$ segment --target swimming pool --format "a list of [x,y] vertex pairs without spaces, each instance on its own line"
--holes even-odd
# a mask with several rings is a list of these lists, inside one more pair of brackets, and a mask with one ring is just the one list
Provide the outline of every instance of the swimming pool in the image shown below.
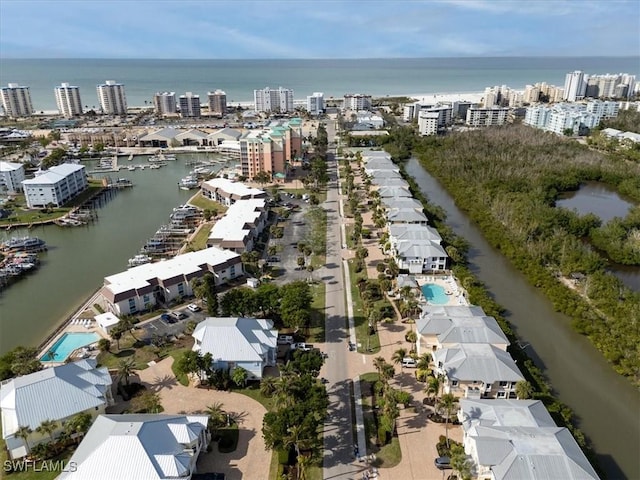
[[442,286],[435,284],[424,284],[421,288],[422,293],[426,300],[430,303],[436,305],[444,305],[449,302],[449,298],[445,290]]
[[75,349],[97,342],[101,338],[99,334],[95,333],[85,333],[81,332],[73,333],[68,332],[55,342],[49,350],[49,351],[39,359],[44,362],[64,362]]

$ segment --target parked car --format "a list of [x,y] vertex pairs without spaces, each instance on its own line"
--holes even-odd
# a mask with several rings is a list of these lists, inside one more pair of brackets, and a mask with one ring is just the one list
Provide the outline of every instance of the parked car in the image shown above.
[[434,461],[434,465],[440,470],[451,469],[451,462],[450,457],[444,456],[440,457],[437,457]]
[[313,349],[313,345],[304,343],[296,343],[291,346],[292,351],[293,350],[310,351]]
[[172,314],[166,313],[162,313],[160,319],[161,317],[161,320],[171,324],[176,322],[177,320]]
[[417,368],[417,364],[416,360],[410,357],[404,357],[402,361],[402,367],[413,368]]
[[282,335],[278,335],[277,342],[277,344],[283,345],[288,344],[292,344],[294,339],[293,340],[293,336],[280,334]]
[[181,312],[174,312],[174,314],[173,314],[177,320],[182,320],[188,318],[188,316],[185,312],[179,311]]
[[201,308],[196,304],[192,303],[187,306],[187,309],[192,312],[197,312],[201,310]]

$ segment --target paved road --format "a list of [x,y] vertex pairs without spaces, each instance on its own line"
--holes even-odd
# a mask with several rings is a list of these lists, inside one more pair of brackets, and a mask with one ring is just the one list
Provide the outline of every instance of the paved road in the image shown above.
[[348,374],[347,364],[354,352],[349,352],[345,304],[345,288],[342,270],[339,209],[336,176],[336,163],[330,155],[329,170],[330,178],[327,199],[323,206],[327,211],[327,245],[326,266],[322,271],[322,279],[326,284],[326,350],[328,357],[325,368],[325,377],[328,381],[329,405],[324,431],[324,479],[347,479],[356,478],[362,467],[357,464],[354,454],[354,440],[352,430],[351,390],[353,386]]

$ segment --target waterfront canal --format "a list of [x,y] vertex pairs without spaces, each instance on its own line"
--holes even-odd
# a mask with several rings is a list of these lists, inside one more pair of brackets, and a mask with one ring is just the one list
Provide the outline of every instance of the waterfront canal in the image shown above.
[[414,158],[406,164],[407,173],[414,177],[429,201],[443,208],[447,215],[447,222],[457,234],[470,242],[469,260],[471,269],[487,287],[494,297],[509,313],[507,317],[520,339],[526,351],[543,370],[553,386],[557,397],[575,412],[579,426],[591,442],[599,463],[610,479],[640,479],[640,424],[638,420],[640,409],[640,393],[626,380],[617,374],[586,338],[571,330],[569,318],[554,311],[551,304],[541,292],[530,285],[503,255],[488,244],[477,227],[456,206],[450,195]]
[[[193,167],[185,166],[185,159],[194,159],[196,155],[183,154],[160,169],[127,171],[97,175],[96,177],[108,175],[113,179],[126,178],[133,182],[134,187],[121,189],[96,210],[98,218],[94,223],[79,227],[61,227],[54,225],[35,227],[28,231],[0,230],[0,241],[13,236],[34,235],[46,241],[49,250],[41,255],[41,265],[37,271],[18,280],[0,293],[0,355],[18,345],[37,345],[96,290],[102,285],[105,276],[125,270],[129,261],[161,225],[168,223],[172,209],[188,200],[197,190],[186,191],[179,188],[178,183]],[[147,157],[136,157],[132,163],[141,165]],[[211,155],[196,154],[200,158],[217,158]],[[120,164],[129,165],[125,157],[120,157]],[[88,164],[86,169],[90,171],[94,164]]]

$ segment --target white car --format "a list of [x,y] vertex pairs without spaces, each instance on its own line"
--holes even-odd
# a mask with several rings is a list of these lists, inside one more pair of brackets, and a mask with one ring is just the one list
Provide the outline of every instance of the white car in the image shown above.
[[196,304],[192,303],[187,306],[187,309],[192,312],[197,312],[201,310],[201,308]]
[[281,334],[282,335],[278,335],[277,342],[277,344],[284,345],[293,343],[293,337],[289,335],[285,335]]
[[416,360],[410,357],[404,357],[402,361],[402,367],[411,368],[417,368],[417,364]]

